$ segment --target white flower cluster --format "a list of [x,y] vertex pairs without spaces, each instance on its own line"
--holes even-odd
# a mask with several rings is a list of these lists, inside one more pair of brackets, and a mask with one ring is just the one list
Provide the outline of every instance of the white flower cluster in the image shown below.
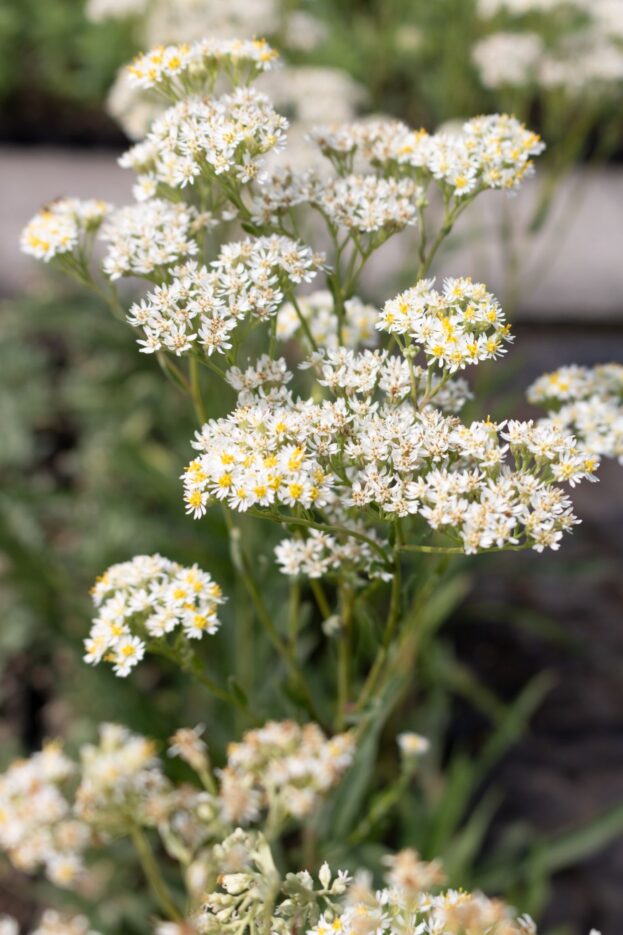
[[448,935],[459,935],[469,932],[491,935],[536,935],[536,926],[529,916],[517,917],[515,912],[500,899],[492,900],[480,893],[470,893],[464,890],[449,890],[438,892],[445,880],[442,866],[439,861],[424,862],[413,849],[406,849],[385,858],[384,862],[388,868],[385,888],[373,892],[361,874],[351,882],[340,904],[335,901],[328,911],[323,912],[316,924],[307,929],[307,935],[331,935],[335,932],[345,935],[361,935],[372,932],[382,935],[406,935],[415,931],[421,935],[437,935],[442,932]]
[[317,924],[307,930],[307,935],[331,935],[336,931],[343,935],[359,935],[363,932],[373,932],[377,935],[408,935],[413,932],[423,935],[436,935],[441,932],[451,935],[460,935],[464,932],[485,933],[489,935],[536,935],[536,927],[529,917],[516,918],[511,909],[499,900],[492,900],[479,893],[469,893],[463,890],[448,890],[436,896],[428,891],[404,890],[393,888],[367,893],[364,901],[355,899],[339,915],[332,912],[324,913]]
[[[334,479],[321,466],[315,450],[316,443],[324,451],[326,443],[333,450],[336,443],[332,440],[338,415],[331,403],[321,407],[310,404],[272,406],[268,400],[260,400],[255,405],[239,407],[226,418],[207,422],[192,445],[202,454],[191,462],[183,475],[187,510],[196,518],[204,514],[210,499],[225,500],[231,508],[244,511],[254,506],[268,506],[281,503],[287,506],[320,506],[326,503]],[[308,438],[312,441],[308,447],[303,440]]]
[[149,0],[87,0],[85,11],[87,18],[93,22],[100,22],[110,19],[123,19],[143,14],[148,5]]
[[[341,543],[336,537],[319,530],[311,529],[307,537],[283,539],[275,549],[276,559],[282,573],[289,576],[305,576],[312,579],[322,578],[339,569],[354,568],[371,578],[387,578],[387,574],[379,562],[379,556],[367,542],[351,538]],[[345,524],[350,531],[358,532],[373,540],[381,547],[386,547],[388,543],[377,538],[375,531],[364,527],[361,523],[357,524],[348,519]]]
[[415,345],[422,350],[430,364],[435,364],[451,373],[468,365],[497,357],[505,352],[504,343],[511,340],[510,330],[498,300],[480,283],[473,283],[470,278],[450,279],[444,281],[442,293],[434,289],[434,280],[422,280],[413,287],[385,304],[376,327],[391,334],[406,337],[408,347]]
[[459,198],[487,189],[516,189],[533,170],[532,157],[539,155],[546,148],[538,135],[529,131],[514,117],[494,114],[471,119],[457,132],[441,131],[431,135],[423,130],[416,131],[397,121],[371,121],[318,129],[312,136],[322,152],[342,171],[349,169],[358,155],[374,166],[389,172],[411,173],[421,185],[434,180],[453,196]]
[[[195,918],[199,931],[211,935],[234,935],[240,924],[240,915],[244,912],[250,928],[256,928],[263,920],[275,935],[291,935],[293,931],[316,935],[469,935],[537,935],[536,925],[528,915],[519,915],[501,899],[489,899],[483,893],[452,889],[440,890],[444,882],[443,869],[438,861],[426,862],[413,850],[404,850],[385,859],[388,870],[383,889],[373,889],[370,874],[363,870],[353,877],[341,870],[335,875],[325,861],[315,878],[307,871],[291,874],[281,881],[265,837],[236,834],[231,836],[246,858],[239,871],[225,873],[219,881],[220,889],[207,897],[202,914]],[[273,911],[267,919],[267,906]],[[594,929],[590,935],[600,935]]]
[[288,121],[275,111],[268,97],[252,88],[236,88],[233,92],[219,98],[191,97],[185,98],[162,113],[153,123],[144,142],[138,143],[121,157],[119,164],[140,174],[134,192],[142,198],[151,197],[161,185],[175,190],[194,185],[199,179],[239,185],[258,178],[264,157],[269,151],[277,151],[284,143]]
[[269,722],[262,727],[245,733],[240,742],[229,744],[226,767],[219,772],[221,806],[224,819],[233,824],[247,824],[258,819],[264,809],[272,807],[297,818],[309,815],[329,789],[337,783],[351,763],[354,755],[354,739],[351,733],[336,734],[328,739],[316,724],[311,723],[301,726],[292,721]]
[[348,348],[330,348],[313,354],[299,366],[303,369],[313,367],[317,374],[318,384],[329,389],[333,395],[368,395],[373,393],[376,386],[383,394],[387,403],[400,403],[410,395],[424,408],[434,400],[435,407],[451,413],[458,413],[472,395],[466,381],[461,378],[448,379],[448,374],[438,376],[428,368],[411,365],[402,357],[392,355],[386,350],[353,354]]
[[593,455],[617,458],[623,465],[623,365],[612,363],[589,368],[576,366],[566,366],[539,378],[528,390],[528,400],[549,410],[547,421],[554,424],[558,429],[572,432],[580,441],[583,447]]
[[[98,742],[81,745],[78,763],[67,758],[58,744],[49,744],[28,759],[15,761],[0,778],[0,847],[18,870],[35,874],[41,867],[56,886],[72,888],[87,881],[85,861],[87,850],[95,856],[111,837],[126,836],[138,827],[156,828],[170,847],[185,845],[189,854],[211,856],[205,849],[208,842],[219,858],[220,843],[235,825],[270,820],[281,826],[286,819],[306,817],[319,803],[321,798],[339,782],[354,757],[354,737],[350,732],[327,737],[317,725],[273,721],[243,735],[241,742],[230,744],[224,769],[216,771],[216,781],[209,791],[185,783],[174,785],[165,775],[153,741],[117,723],[100,724]],[[203,779],[212,772],[201,727],[179,730],[171,739],[170,755],[183,757]],[[216,873],[224,872],[225,860],[210,863]]]
[[[510,29],[489,34],[473,46],[472,57],[484,85],[490,88],[539,86],[545,89],[562,89],[574,95],[614,89],[623,81],[623,7],[618,0],[481,0],[477,13],[485,20],[504,12],[511,17]],[[540,14],[526,26],[519,19],[528,14]]]
[[380,178],[374,175],[351,175],[329,181],[321,186],[317,197],[311,204],[323,212],[337,226],[356,233],[374,233],[380,231],[395,232],[417,222],[418,204],[423,201],[423,189],[411,179]]
[[158,799],[164,798],[170,787],[162,772],[153,741],[132,732],[121,724],[105,723],[99,726],[99,743],[82,745],[80,752],[80,783],[75,794],[75,811],[79,818],[93,827],[107,830],[126,829],[129,824],[157,824],[159,810],[162,817],[163,810],[153,806]]
[[310,248],[284,237],[275,235],[226,244],[210,268],[190,263],[173,270],[173,280],[158,287],[130,309],[128,320],[133,326],[142,328],[145,338],[139,341],[144,353],[154,353],[163,347],[179,356],[198,343],[209,356],[214,352],[224,353],[231,348],[230,333],[244,318],[262,321],[275,315],[287,291],[291,291],[293,284],[310,281],[316,274],[322,258],[313,254]]
[[75,771],[74,765],[64,754],[58,744],[51,743],[28,759],[15,761],[0,778],[0,848],[7,854],[13,865],[23,871],[32,873],[42,866],[47,876],[56,886],[71,888],[84,876],[83,853],[91,843],[91,833],[86,825],[72,816],[71,806],[63,789]]
[[[69,916],[65,914],[61,914],[54,910],[45,910],[35,928],[31,931],[29,935],[99,935],[99,933],[91,929],[89,921],[82,915]],[[19,926],[16,920],[7,916],[0,916],[0,935],[19,935]]]
[[545,50],[544,40],[538,34],[530,32],[497,32],[486,37],[475,44],[472,50],[472,59],[479,72],[482,83],[486,88],[495,89],[505,86],[521,86],[533,84],[537,81]]
[[[284,386],[269,395],[259,393],[225,418],[206,423],[193,444],[200,453],[183,474],[187,511],[199,518],[212,500],[224,500],[235,510],[281,506],[320,510],[339,504],[358,512],[371,508],[370,517],[420,516],[433,529],[442,529],[466,553],[507,546],[557,547],[562,536],[576,521],[567,495],[554,483],[592,479],[599,460],[578,447],[572,436],[550,424],[474,422],[468,426],[431,405],[436,390],[429,381],[416,409],[410,391],[418,393],[418,377],[414,372],[415,390],[406,362],[382,352],[354,352],[343,349],[313,356],[310,363],[321,370],[318,382],[340,397],[334,401],[295,401]],[[281,383],[289,377],[284,367],[279,370]]]
[[[375,307],[365,303],[356,295],[344,302],[344,321],[340,327],[334,307],[334,298],[328,290],[319,290],[307,295],[301,296],[297,302],[300,311],[307,323],[312,336],[319,347],[336,349],[340,344],[348,348],[373,347],[378,343],[378,333],[375,328],[378,313]],[[296,310],[292,303],[285,303],[279,310],[277,317],[277,338],[285,342],[295,337],[304,340],[301,323]]]
[[81,200],[74,198],[61,198],[48,205],[35,215],[22,232],[20,244],[22,251],[48,263],[54,257],[75,253],[83,245],[86,236],[95,233],[111,209],[110,205],[100,200]]
[[111,214],[101,230],[100,238],[109,244],[103,262],[103,271],[113,281],[123,276],[164,277],[167,268],[185,258],[194,256],[198,251],[196,236],[201,228],[202,219],[193,208],[182,203],[175,204],[159,199],[153,199],[143,204],[139,203],[122,208]]
[[225,375],[226,382],[237,392],[239,405],[254,405],[256,391],[264,399],[269,398],[274,402],[284,397],[283,388],[292,378],[292,373],[288,371],[286,362],[284,358],[273,359],[265,353],[253,365],[249,365],[244,371],[237,367],[229,368]]
[[594,38],[588,43],[584,37],[569,36],[560,40],[555,49],[548,51],[542,39],[538,34],[530,32],[520,33],[501,32],[492,34],[476,43],[472,51],[472,57],[484,86],[490,88],[539,86],[545,89],[563,89],[575,95],[588,91],[593,92],[598,85],[603,89],[610,85],[616,87],[623,79],[623,50],[609,39]]
[[133,81],[143,89],[156,89],[174,98],[211,90],[219,74],[225,74],[235,79],[236,83],[246,83],[262,72],[274,66],[278,56],[265,40],[217,39],[201,39],[191,44],[185,43],[164,47],[159,46],[136,58],[127,70]]
[[[321,212],[332,226],[344,229],[360,239],[367,234],[370,238],[370,247],[376,247],[393,233],[417,223],[419,212],[427,207],[427,187],[434,182],[458,204],[486,189],[515,190],[533,170],[533,158],[545,148],[539,137],[505,114],[471,119],[458,132],[442,131],[432,135],[423,130],[415,131],[398,121],[371,121],[317,128],[311,134],[312,139],[339,173],[335,179],[313,170],[296,172],[286,169],[273,173],[257,190],[251,210],[253,220],[259,224],[268,224],[286,216],[299,206],[305,205]],[[368,171],[353,173],[354,168]]]
[[214,582],[210,575],[196,566],[184,567],[159,555],[136,557],[130,561],[111,566],[97,581],[91,592],[97,612],[89,636],[85,641],[85,661],[95,665],[103,660],[111,663],[117,676],[127,676],[143,657],[150,641],[163,641],[175,630],[181,630],[188,639],[200,639],[203,635],[215,633],[219,626],[216,607],[224,601],[220,587]]

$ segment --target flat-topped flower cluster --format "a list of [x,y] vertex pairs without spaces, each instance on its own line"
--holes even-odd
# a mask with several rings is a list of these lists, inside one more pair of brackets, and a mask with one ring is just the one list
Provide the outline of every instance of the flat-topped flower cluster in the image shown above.
[[591,368],[572,366],[563,367],[538,379],[528,390],[528,399],[534,404],[545,407],[548,411],[548,421],[564,431],[572,432],[585,449],[596,456],[615,458],[623,465],[623,365],[612,363]]
[[52,258],[77,253],[86,247],[85,238],[96,231],[112,208],[104,201],[94,199],[82,200],[74,198],[60,198],[43,208],[28,224],[21,234],[21,246],[23,251],[45,262],[49,262]]
[[245,184],[258,177],[265,154],[279,150],[284,143],[284,133],[288,126],[287,120],[275,111],[268,97],[252,88],[238,88],[233,92],[215,100],[201,97],[188,98],[167,109],[152,125],[145,140],[128,151],[119,161],[122,166],[132,169],[139,174],[135,190],[142,201],[162,190],[185,189],[196,184],[200,186],[206,176],[222,183]]
[[15,761],[0,778],[0,847],[8,856],[14,866],[27,873],[34,873],[41,868],[55,885],[63,888],[72,887],[81,877],[84,869],[83,856],[86,849],[93,843],[91,829],[73,814],[70,803],[63,791],[76,772],[75,764],[65,755],[58,744],[51,743],[28,759]]
[[[224,500],[235,510],[288,508],[322,514],[323,508],[348,507],[370,522],[418,516],[434,530],[442,530],[468,553],[506,545],[557,548],[563,533],[576,522],[568,495],[556,484],[592,478],[599,459],[588,455],[571,437],[551,423],[473,422],[467,425],[438,409],[440,382],[423,387],[416,373],[412,384],[408,363],[383,351],[357,353],[342,348],[312,356],[308,364],[318,369],[318,383],[338,398],[317,403],[294,398],[285,383],[292,377],[285,367],[262,368],[256,386],[247,376],[245,402],[226,418],[207,422],[193,444],[200,453],[184,473],[186,508],[195,516],[202,516],[211,500]],[[280,562],[285,568],[301,548],[280,552]],[[312,552],[322,543],[316,538],[310,545]]]
[[406,338],[405,350],[415,344],[422,349],[429,363],[437,364],[451,373],[466,366],[504,354],[504,342],[511,341],[510,330],[497,299],[480,283],[475,284],[468,278],[446,280],[441,293],[434,289],[432,280],[422,280],[415,286],[385,304],[376,326],[380,330]]
[[[244,849],[246,858],[237,873],[224,873],[219,881],[220,889],[209,895],[203,912],[192,918],[195,932],[227,934],[243,930],[252,931],[264,920],[275,935],[290,935],[294,932],[305,932],[309,935],[410,935],[428,935],[537,935],[536,925],[528,915],[519,916],[501,899],[490,899],[478,892],[443,888],[444,871],[438,861],[426,862],[412,849],[406,849],[384,859],[387,869],[384,888],[374,889],[369,876],[363,871],[353,877],[344,871],[333,873],[327,862],[322,865],[315,878],[307,870],[280,878],[270,851],[261,837],[237,835],[235,844]],[[234,844],[226,841],[223,846],[229,848]]]
[[318,805],[323,795],[337,783],[352,761],[354,754],[354,739],[352,734],[344,733],[327,739],[317,724],[299,725],[292,721],[282,722],[270,722],[259,729],[248,731],[240,742],[229,744],[226,767],[219,772],[220,793],[223,804],[223,817],[230,823],[244,825],[257,821],[266,808],[276,809],[299,819],[309,815]]
[[454,131],[446,130],[431,134],[424,130],[413,130],[400,121],[371,121],[318,129],[312,135],[316,144],[340,173],[360,159],[382,172],[412,175],[421,182],[434,181],[440,184],[447,194],[460,198],[484,189],[516,189],[534,169],[533,158],[543,152],[545,145],[538,135],[530,131],[513,116],[496,114],[473,118]]
[[136,557],[130,561],[111,566],[97,581],[92,590],[93,601],[97,610],[89,636],[85,642],[85,660],[93,665],[103,661],[112,664],[116,675],[127,676],[143,657],[148,645],[162,646],[174,631],[181,631],[188,640],[198,640],[206,634],[214,634],[220,626],[216,608],[225,601],[221,589],[211,576],[196,566],[184,567],[159,555]]
[[226,75],[235,83],[248,83],[258,74],[271,68],[276,64],[277,54],[265,40],[215,39],[203,39],[190,44],[184,43],[167,46],[159,46],[136,58],[127,68],[131,80],[142,89],[155,89],[174,99],[200,92],[209,92],[219,76]]
[[163,348],[178,356],[189,351],[197,344],[208,357],[215,352],[224,354],[232,348],[231,332],[242,322],[249,319],[252,325],[275,316],[286,296],[297,284],[310,281],[316,274],[323,258],[313,254],[310,248],[283,236],[273,235],[224,245],[218,258],[207,267],[190,262],[172,269],[171,282],[164,283],[131,307],[128,320],[131,325],[142,329],[145,338],[138,341],[144,353],[155,353]]

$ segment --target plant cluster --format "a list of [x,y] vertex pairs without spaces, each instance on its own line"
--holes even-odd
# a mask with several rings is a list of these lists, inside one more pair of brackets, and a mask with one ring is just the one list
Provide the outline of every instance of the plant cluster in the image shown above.
[[[426,610],[451,556],[488,552],[557,549],[576,522],[569,488],[594,477],[601,457],[620,453],[621,377],[616,365],[543,377],[530,392],[547,407],[543,419],[526,421],[463,418],[470,369],[503,354],[512,336],[500,304],[484,285],[462,276],[437,285],[429,276],[430,264],[459,217],[486,190],[507,198],[529,174],[544,144],[517,120],[505,114],[474,118],[456,132],[423,133],[391,120],[319,127],[312,140],[327,161],[326,171],[265,169],[267,155],[285,145],[287,122],[252,85],[259,73],[276,67],[276,55],[264,41],[203,40],[154,49],[129,66],[129,81],[167,97],[168,107],[121,162],[138,173],[135,204],[122,208],[65,198],[45,208],[26,226],[23,250],[66,272],[107,301],[113,313],[138,332],[138,344],[192,403],[198,428],[179,487],[179,502],[201,523],[206,512],[222,511],[237,576],[288,682],[288,716],[277,719],[202,652],[228,606],[209,569],[143,554],[109,568],[94,585],[95,618],[85,644],[87,663],[107,662],[124,678],[148,652],[162,655],[198,681],[245,726],[221,760],[212,761],[200,727],[177,730],[168,751],[193,771],[189,779],[168,775],[153,743],[119,724],[103,724],[98,743],[83,745],[75,761],[54,745],[9,768],[0,781],[0,843],[16,867],[43,870],[54,883],[76,888],[87,902],[101,857],[126,838],[133,844],[159,910],[158,935],[198,932],[265,933],[420,932],[424,935],[529,935],[535,924],[497,900],[445,886],[441,866],[407,850],[386,858],[386,887],[377,891],[356,850],[409,789],[429,744],[413,732],[399,703],[416,658]],[[415,283],[377,311],[358,297],[362,273],[374,252],[410,226],[417,236]],[[345,800],[361,781],[361,756],[374,769],[374,745],[384,727],[397,736],[399,769],[381,798],[363,807],[348,841],[338,839]],[[284,573],[289,583],[288,632],[277,626],[264,598],[264,579]],[[323,641],[333,644],[327,671],[319,672],[309,651],[302,598],[309,594]],[[283,537],[270,558],[270,546],[250,553],[243,521],[268,524]],[[145,295],[129,302],[116,285],[125,276],[144,281]],[[207,400],[218,397],[226,412],[208,418]],[[348,867],[335,874],[325,862],[332,852]],[[223,244],[234,222],[247,236]],[[441,223],[430,206],[434,199],[444,206]],[[301,294],[314,279],[321,290]]]

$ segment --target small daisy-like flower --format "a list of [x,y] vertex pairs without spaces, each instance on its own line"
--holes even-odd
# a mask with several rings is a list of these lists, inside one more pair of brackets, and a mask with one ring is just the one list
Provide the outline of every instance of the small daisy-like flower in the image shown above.
[[259,178],[266,154],[278,152],[284,144],[288,121],[276,112],[267,96],[251,88],[238,88],[232,93],[219,98],[187,97],[168,109],[153,122],[144,141],[132,147],[120,158],[120,165],[138,172],[138,187],[136,194],[142,197],[160,185],[164,190],[192,188],[198,181],[204,186],[246,185]]
[[22,251],[46,262],[56,258],[77,252],[78,248],[86,246],[86,237],[95,233],[112,209],[106,202],[94,200],[83,201],[73,198],[61,198],[42,209],[28,224],[24,229],[21,236],[21,247]]
[[316,724],[307,724],[302,727],[290,721],[269,722],[259,729],[248,731],[240,742],[229,745],[226,767],[219,772],[221,809],[224,819],[235,824],[246,824],[257,819],[262,811],[269,806],[298,818],[306,816],[316,808],[324,794],[338,782],[352,761],[354,753],[354,740],[351,734],[346,733],[327,738]]
[[130,80],[142,89],[157,89],[173,98],[190,94],[211,91],[218,76],[226,75],[236,84],[248,83],[260,73],[274,67],[278,58],[277,54],[264,39],[245,40],[233,39],[203,39],[192,44],[184,43],[176,45],[155,47],[143,55],[139,55],[127,69]]
[[68,793],[75,771],[75,766],[65,755],[60,745],[54,741],[27,759],[14,762],[0,777],[0,846],[14,866],[25,872],[33,873],[42,868],[47,878],[60,888],[71,889],[86,878],[83,856],[86,849],[92,845],[92,834],[87,825],[73,817]]
[[174,630],[182,631],[188,639],[200,639],[206,634],[214,634],[220,626],[216,608],[224,601],[221,590],[211,576],[196,566],[184,567],[159,555],[134,557],[131,561],[112,566],[97,581],[92,591],[93,600],[97,610],[89,636],[85,641],[85,661],[95,665],[102,661],[109,662],[118,676],[125,677],[142,659],[151,642],[165,641]]
[[103,261],[103,270],[112,281],[124,276],[150,276],[155,273],[164,273],[168,268],[186,258],[194,256],[198,251],[194,225],[197,215],[194,209],[182,203],[175,204],[156,199],[123,208],[111,214],[102,228],[100,237],[109,245]]
[[404,732],[398,735],[397,740],[401,753],[406,757],[420,756],[428,752],[430,748],[430,741],[425,737],[413,732]]
[[422,349],[429,363],[451,373],[470,365],[499,356],[505,352],[504,344],[512,340],[503,312],[496,298],[481,283],[473,283],[470,278],[445,279],[442,293],[434,289],[434,280],[422,280],[415,286],[386,303],[377,322],[377,328],[406,338],[408,346],[414,345]]

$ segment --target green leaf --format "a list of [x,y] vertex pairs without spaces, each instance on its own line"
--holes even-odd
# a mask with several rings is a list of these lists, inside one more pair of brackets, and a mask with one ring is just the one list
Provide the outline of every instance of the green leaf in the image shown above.
[[441,798],[437,801],[430,828],[426,839],[425,856],[430,859],[443,853],[463,818],[474,789],[474,766],[468,757],[462,754],[457,754],[450,762],[448,766]]
[[461,830],[453,839],[450,848],[443,857],[444,868],[451,881],[458,885],[466,886],[470,885],[469,877],[471,869],[474,865],[494,815],[498,808],[502,797],[498,790],[491,789],[483,797],[474,810],[470,818]]
[[249,709],[249,701],[246,694],[234,675],[230,675],[227,680],[227,684],[230,691],[247,710]]
[[623,835],[623,804],[619,804],[607,810],[592,820],[580,827],[555,836],[540,844],[532,862],[532,866],[536,873],[551,875],[588,858],[602,850],[613,841]]
[[479,778],[484,778],[490,770],[520,738],[527,728],[531,718],[546,696],[554,686],[555,680],[552,674],[547,672],[542,672],[533,678],[526,686],[508,709],[506,716],[500,719],[496,728],[487,741],[478,759],[478,770]]

